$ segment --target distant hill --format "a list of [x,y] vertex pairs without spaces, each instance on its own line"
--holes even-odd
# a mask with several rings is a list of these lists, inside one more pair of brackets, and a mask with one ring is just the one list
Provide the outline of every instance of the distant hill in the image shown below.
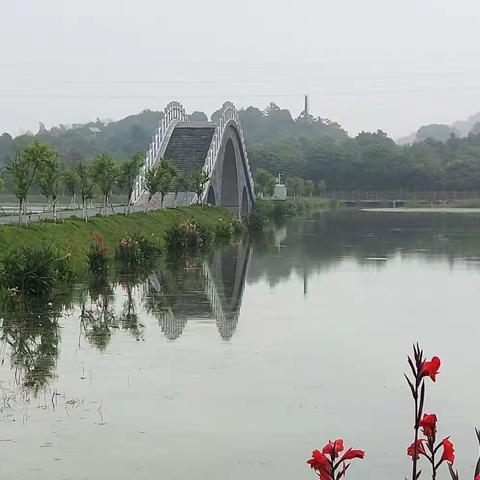
[[[0,164],[6,162],[14,153],[14,143],[21,148],[36,139],[49,144],[56,148],[60,155],[63,163],[70,164],[82,159],[89,159],[101,153],[107,153],[118,159],[128,157],[137,152],[146,151],[154,133],[163,118],[163,113],[158,111],[145,110],[138,114],[132,115],[118,121],[98,121],[69,126],[59,125],[48,130],[41,124],[37,134],[25,134],[13,139],[7,132],[0,136]],[[344,139],[349,137],[339,124],[326,119],[309,117],[294,119],[289,111],[282,109],[272,103],[263,111],[253,106],[239,112],[247,143],[253,144],[289,138],[329,137],[336,139]],[[193,121],[205,121],[209,119],[204,112],[193,112],[190,116]],[[215,112],[211,118],[216,118],[220,112]]]
[[469,117],[466,121],[460,121],[454,122],[453,127],[459,132],[460,136],[467,136],[477,125],[480,121],[480,112],[479,112]]
[[429,138],[444,142],[453,135],[460,137],[465,137],[472,133],[476,134],[480,133],[480,112],[479,112],[471,116],[466,120],[454,122],[452,125],[440,124],[431,124],[420,127],[416,132],[397,140],[398,145],[402,145],[411,144],[417,142],[421,142]]

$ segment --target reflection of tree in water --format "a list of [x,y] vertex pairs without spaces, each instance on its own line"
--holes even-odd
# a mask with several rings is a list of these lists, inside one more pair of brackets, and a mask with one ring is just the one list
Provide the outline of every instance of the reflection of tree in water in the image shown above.
[[120,324],[122,329],[128,330],[138,340],[142,339],[143,335],[144,325],[139,322],[138,316],[136,310],[136,303],[133,294],[133,290],[134,286],[128,280],[122,283],[122,286],[126,293],[126,299],[123,306],[122,312],[119,318]]
[[81,331],[90,343],[92,345],[102,351],[106,349],[110,340],[112,328],[117,328],[116,320],[112,306],[113,298],[113,285],[109,283],[106,277],[102,275],[95,275],[91,280],[89,288],[90,306],[87,308],[87,302],[86,295],[82,298],[80,319],[81,321]]
[[117,284],[103,276],[92,277],[87,294],[82,297],[80,318],[81,322],[81,331],[91,345],[103,351],[107,348],[114,330],[119,329],[127,330],[138,340],[143,338],[144,325],[139,322],[134,291],[140,279],[137,275],[132,276],[122,276],[120,285],[127,295],[119,314],[115,314],[114,303],[116,295],[115,288]]
[[8,346],[10,353],[10,363],[15,372],[15,377],[17,384],[26,387],[36,395],[55,375],[56,364],[59,352],[60,336],[59,332],[58,319],[66,307],[71,305],[71,300],[62,295],[53,301],[41,298],[26,299],[19,296],[6,296],[0,304],[0,316],[3,320],[0,337],[2,344]]

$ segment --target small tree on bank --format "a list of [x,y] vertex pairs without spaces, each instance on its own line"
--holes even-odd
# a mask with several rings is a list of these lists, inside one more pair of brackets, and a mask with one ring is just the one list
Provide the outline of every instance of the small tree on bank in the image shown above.
[[26,220],[24,221],[26,214],[26,205],[28,201],[28,196],[31,188],[36,178],[41,165],[46,161],[57,155],[55,151],[48,145],[35,141],[31,145],[16,153],[15,157],[7,166],[7,171],[10,175],[12,179],[14,193],[19,202],[19,225],[26,224]]
[[[5,184],[3,179],[1,177],[0,180],[0,195],[4,190],[4,188]],[[1,207],[1,202],[0,204],[0,211],[2,211],[2,213],[5,213],[2,206]]]
[[132,203],[132,197],[136,179],[138,175],[139,170],[142,166],[144,162],[144,155],[141,153],[137,153],[130,158],[131,159],[126,159],[122,164],[120,168],[120,172],[119,185],[121,189],[127,191],[128,199],[127,214],[129,214]]
[[286,184],[287,188],[287,192],[288,196],[293,197],[299,197],[305,194],[305,182],[302,178],[298,177],[289,177]]
[[321,180],[321,181],[317,183],[316,187],[316,191],[318,195],[323,195],[327,190],[327,185],[325,181]]
[[77,200],[76,195],[79,190],[79,186],[80,180],[76,168],[72,167],[65,167],[62,173],[62,181],[64,188],[66,192],[69,196],[69,201],[67,205],[67,209],[72,204],[74,208],[78,208]]
[[173,206],[176,206],[178,193],[183,191],[185,194],[185,204],[186,206],[189,184],[188,177],[182,171],[177,171],[177,173],[173,179],[172,183],[172,187],[174,194]]
[[269,197],[273,196],[276,182],[275,177],[271,173],[264,169],[259,168],[255,172],[254,176],[255,184],[255,189],[257,193],[262,197]]
[[159,163],[159,167],[158,171],[159,179],[158,190],[161,196],[161,208],[163,208],[164,200],[165,195],[171,191],[173,186],[173,180],[176,176],[178,172],[177,172],[176,168],[165,159],[161,159]]
[[305,196],[310,197],[313,195],[314,187],[314,182],[311,180],[306,180],[304,183],[304,192]]
[[202,196],[206,185],[210,179],[210,174],[202,170],[197,170],[190,175],[190,188],[194,191],[197,196],[197,203],[202,205]]
[[47,200],[47,205],[51,200],[52,214],[55,222],[57,219],[57,211],[56,206],[62,178],[58,156],[56,152],[52,150],[51,154],[44,159],[39,166],[38,173],[38,184]]
[[147,212],[151,200],[156,193],[160,193],[161,197],[161,208],[163,208],[164,198],[167,193],[171,191],[173,180],[178,172],[166,159],[161,159],[157,164],[152,167],[146,172],[145,179],[145,186],[149,194],[149,196],[146,210]]
[[95,191],[94,170],[93,165],[82,162],[79,162],[75,168],[75,172],[78,178],[78,189],[80,196],[82,204],[82,215],[84,220],[88,222],[88,214],[87,203],[93,199]]
[[112,208],[112,214],[113,212],[113,208],[110,197],[114,186],[119,177],[120,172],[112,157],[106,154],[100,154],[95,158],[94,165],[95,180],[98,186],[102,196],[101,210],[106,217],[107,213],[107,208],[109,204]]
[[145,187],[149,194],[147,204],[145,210],[147,212],[149,208],[151,200],[155,194],[159,192],[159,175],[158,173],[159,165],[157,164],[148,169],[145,174]]

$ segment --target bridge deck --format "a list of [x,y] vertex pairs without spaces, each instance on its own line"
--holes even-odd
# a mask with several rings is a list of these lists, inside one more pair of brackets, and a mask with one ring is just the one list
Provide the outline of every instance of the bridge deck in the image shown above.
[[204,125],[186,126],[180,125],[175,128],[169,141],[164,157],[181,171],[185,173],[200,169],[204,166],[204,163],[216,128],[209,123]]

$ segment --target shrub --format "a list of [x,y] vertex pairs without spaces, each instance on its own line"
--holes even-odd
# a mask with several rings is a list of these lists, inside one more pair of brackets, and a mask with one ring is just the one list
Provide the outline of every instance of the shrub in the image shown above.
[[125,265],[131,267],[143,265],[153,258],[157,253],[158,255],[160,249],[149,240],[143,236],[127,235],[120,240],[116,254],[117,259]]
[[103,238],[97,233],[91,233],[92,240],[91,244],[90,249],[87,255],[89,268],[91,272],[96,273],[104,273],[107,271],[108,265],[107,259],[108,247],[104,242]]
[[223,223],[216,224],[214,228],[214,234],[216,242],[221,242],[225,243],[229,242],[232,238],[234,234],[234,228],[231,222],[221,222]]
[[245,232],[246,228],[245,223],[244,225],[243,221],[236,217],[234,217],[231,222],[232,229],[233,231],[233,235],[236,236]]
[[46,295],[52,292],[55,287],[66,280],[71,277],[71,272],[69,260],[70,254],[62,254],[50,245],[45,247],[33,249],[23,248],[13,251],[7,256],[3,257],[0,261],[2,269],[2,282],[7,289],[29,295]]
[[167,248],[170,252],[180,252],[200,248],[212,240],[214,236],[213,232],[207,227],[194,220],[188,220],[186,221],[173,223],[165,232],[165,240]]
[[247,229],[249,233],[258,233],[263,230],[265,221],[264,218],[258,210],[252,210],[252,212],[248,214],[245,218],[245,222]]

